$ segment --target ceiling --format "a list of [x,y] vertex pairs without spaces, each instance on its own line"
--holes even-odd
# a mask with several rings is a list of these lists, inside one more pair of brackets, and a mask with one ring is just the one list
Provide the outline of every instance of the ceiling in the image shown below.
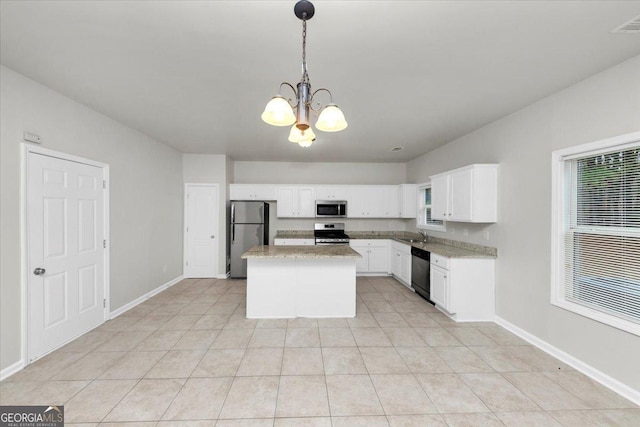
[[[226,154],[236,160],[292,161],[405,162],[640,53],[640,34],[613,34],[609,31],[640,14],[640,1],[315,1],[316,15],[308,22],[307,59],[312,88],[328,87],[350,124],[347,130],[336,133],[317,132],[317,143],[307,150],[287,141],[288,128],[268,126],[259,118],[266,103],[277,91],[282,80],[296,84],[301,75],[301,22],[293,14],[294,1],[0,1],[0,57],[2,64],[86,105],[185,153]],[[392,147],[403,147],[402,151],[392,152]]]

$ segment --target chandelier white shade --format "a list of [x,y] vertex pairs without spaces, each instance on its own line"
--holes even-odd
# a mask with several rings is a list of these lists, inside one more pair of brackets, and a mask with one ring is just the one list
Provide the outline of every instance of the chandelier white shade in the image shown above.
[[344,115],[337,105],[333,104],[328,104],[321,112],[318,119],[316,123],[316,129],[326,132],[336,132],[345,129],[348,125],[345,119]]
[[[291,99],[287,100],[280,93],[273,97],[266,106],[261,118],[266,123],[275,126],[293,126],[290,132],[289,141],[297,143],[303,147],[310,147],[316,138],[310,125],[310,113],[320,114],[315,125],[318,130],[325,132],[335,132],[343,130],[348,126],[343,113],[333,101],[331,92],[325,88],[321,88],[312,93],[307,69],[306,58],[306,26],[307,20],[312,18],[315,12],[313,4],[306,0],[297,1],[294,7],[294,14],[303,21],[302,69],[303,73],[300,81],[295,88],[292,84],[285,82],[281,83],[280,88],[287,86],[293,91],[297,103],[291,104]],[[315,95],[319,92],[325,92],[329,94],[330,102],[322,109],[314,109],[312,105]],[[320,103],[316,103],[318,107],[322,107]]]
[[267,104],[264,111],[261,116],[262,120],[271,125],[276,126],[290,126],[296,122],[296,117],[288,101],[280,95],[276,95]]
[[305,130],[301,130],[294,125],[291,129],[288,140],[291,142],[300,144],[300,143],[308,141],[313,141],[316,139],[316,135],[314,134],[313,129],[309,127]]

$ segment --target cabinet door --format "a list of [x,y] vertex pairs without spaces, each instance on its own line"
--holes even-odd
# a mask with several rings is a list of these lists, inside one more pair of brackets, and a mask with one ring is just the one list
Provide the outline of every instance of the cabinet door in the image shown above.
[[277,187],[277,217],[292,217],[296,216],[297,212],[296,199],[296,187]]
[[440,268],[432,264],[430,270],[430,297],[433,302],[447,311],[449,311],[449,292],[448,271]]
[[315,218],[315,189],[312,187],[297,187],[297,216],[301,217],[310,218]]
[[363,258],[356,258],[356,272],[369,272],[368,264],[369,266],[369,255],[367,247],[355,246],[351,246],[352,249],[359,253]]
[[254,190],[254,185],[232,184],[230,186],[230,200],[254,200],[255,198],[253,188]]
[[347,208],[347,217],[352,218],[361,218],[366,217],[367,207],[367,192],[365,186],[353,186],[348,189]]
[[402,274],[401,255],[400,251],[396,249],[392,249],[391,252],[391,272],[395,277],[400,278]]
[[465,170],[457,171],[450,174],[449,181],[450,208],[449,219],[459,221],[472,221],[472,203],[473,197],[472,193],[473,177],[473,169],[467,169]]
[[448,175],[440,175],[431,179],[432,213],[432,219],[448,220],[449,206],[448,202],[449,198],[448,196],[449,186],[449,179]]
[[369,255],[369,272],[389,272],[389,248],[386,246],[382,247],[369,247],[368,253]]
[[411,284],[411,255],[404,253],[400,253],[400,278],[407,284]]
[[330,187],[318,187],[316,190],[316,198],[319,200],[347,200],[347,186],[332,186]]
[[404,218],[416,218],[417,212],[417,200],[418,194],[417,189],[417,185],[413,184],[402,184],[399,188],[400,197],[399,203],[400,209],[399,213],[399,217]]
[[264,201],[276,200],[276,187],[273,185],[254,185],[253,195],[256,200],[266,200]]
[[396,218],[400,217],[400,190],[398,186],[385,186],[384,192],[383,211],[383,217],[388,218]]

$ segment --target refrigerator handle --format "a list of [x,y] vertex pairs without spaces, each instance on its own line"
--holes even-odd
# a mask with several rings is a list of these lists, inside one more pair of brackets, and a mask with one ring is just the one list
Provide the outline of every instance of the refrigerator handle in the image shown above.
[[235,223],[232,223],[231,228],[231,243],[233,244],[235,241]]
[[235,203],[231,203],[231,223],[234,224],[235,222]]

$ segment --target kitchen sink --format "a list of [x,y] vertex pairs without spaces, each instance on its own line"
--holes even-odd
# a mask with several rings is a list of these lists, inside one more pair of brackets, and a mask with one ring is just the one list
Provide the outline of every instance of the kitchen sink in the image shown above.
[[422,240],[418,239],[408,239],[403,238],[399,239],[399,240],[410,243],[426,243]]

